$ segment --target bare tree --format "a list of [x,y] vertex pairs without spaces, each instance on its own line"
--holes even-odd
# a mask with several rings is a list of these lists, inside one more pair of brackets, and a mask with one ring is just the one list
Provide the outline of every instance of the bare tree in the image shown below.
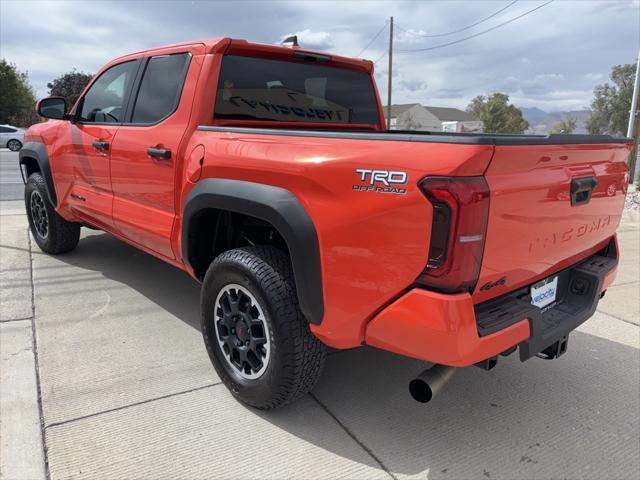
[[422,125],[417,119],[415,112],[407,111],[402,115],[402,119],[403,129],[408,130],[421,130]]
[[551,133],[569,134],[574,132],[577,124],[577,118],[572,116],[567,116],[567,117],[554,125],[551,130]]

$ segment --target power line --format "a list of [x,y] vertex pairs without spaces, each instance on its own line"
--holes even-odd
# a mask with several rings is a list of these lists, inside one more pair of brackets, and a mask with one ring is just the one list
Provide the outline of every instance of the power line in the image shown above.
[[393,77],[392,73],[393,61],[392,63],[393,54],[394,22],[394,18],[395,17],[391,16],[389,22],[389,37],[388,60],[388,80],[387,113],[387,129],[390,130],[391,128],[391,113],[392,91],[392,81]]
[[482,35],[490,32],[515,21],[535,11],[540,9],[549,4],[555,0],[549,0],[549,1],[504,22],[488,29],[480,32],[458,40],[425,48],[405,50],[397,50],[397,53],[402,53],[421,52],[433,50],[449,46],[460,43],[465,41]]
[[384,25],[382,27],[376,34],[369,42],[360,52],[356,57],[360,57],[372,44],[379,36],[385,29],[389,21],[385,21]]
[[374,65],[382,59],[388,54],[388,50],[385,50],[385,52],[373,62]]
[[427,38],[431,38],[447,36],[462,32],[470,29],[494,17],[507,9],[519,1],[517,0],[512,0],[509,4],[490,15],[478,21],[463,28],[449,32],[440,34],[424,34],[408,30],[399,25],[395,25],[405,32],[410,35],[418,36]]

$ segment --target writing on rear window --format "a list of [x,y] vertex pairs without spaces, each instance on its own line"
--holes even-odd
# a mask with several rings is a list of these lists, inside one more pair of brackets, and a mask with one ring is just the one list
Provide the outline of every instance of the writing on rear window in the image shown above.
[[215,117],[223,119],[354,124],[375,124],[377,120],[376,102],[370,78],[365,72],[303,63],[295,60],[285,61],[229,55],[223,58],[215,108]]
[[[297,92],[288,92],[288,104],[282,103],[275,104],[268,100],[255,100],[261,96],[257,93],[246,92],[246,96],[235,95],[229,98],[227,105],[223,105],[219,113],[232,115],[236,114],[259,117],[264,120],[266,116],[271,120],[288,120],[288,116],[295,116],[314,121],[325,121],[343,123],[349,123],[349,111],[337,105],[332,109],[320,108],[316,108],[291,105],[296,103]],[[301,101],[298,105],[305,105]]]

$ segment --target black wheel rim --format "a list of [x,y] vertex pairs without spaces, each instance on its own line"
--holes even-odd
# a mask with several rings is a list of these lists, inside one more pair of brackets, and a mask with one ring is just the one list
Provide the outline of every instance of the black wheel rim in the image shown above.
[[227,363],[237,374],[246,379],[255,379],[260,377],[267,368],[270,357],[270,336],[263,311],[257,300],[245,287],[235,284],[228,284],[220,291],[215,301],[215,332],[221,352]]
[[48,215],[44,201],[40,193],[36,189],[31,193],[30,200],[30,211],[31,217],[35,231],[40,238],[44,239],[48,237],[49,224]]
[[10,140],[8,143],[7,147],[11,150],[14,151],[18,150],[20,146],[20,144],[18,141],[14,140]]

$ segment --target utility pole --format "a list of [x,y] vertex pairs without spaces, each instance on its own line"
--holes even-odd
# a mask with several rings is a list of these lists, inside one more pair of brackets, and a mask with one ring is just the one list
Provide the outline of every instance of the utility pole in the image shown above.
[[389,44],[389,50],[388,81],[388,90],[387,113],[387,129],[390,130],[391,128],[391,113],[392,91],[392,67],[393,45],[393,16],[391,16],[390,19]]
[[638,144],[640,133],[640,122],[638,117],[640,112],[638,106],[640,95],[640,52],[639,50],[637,61],[634,86],[632,97],[632,101],[627,132],[627,137],[633,138],[633,146],[629,158],[629,168],[630,174],[629,179],[629,183],[633,183],[635,179],[635,172],[638,153]]

